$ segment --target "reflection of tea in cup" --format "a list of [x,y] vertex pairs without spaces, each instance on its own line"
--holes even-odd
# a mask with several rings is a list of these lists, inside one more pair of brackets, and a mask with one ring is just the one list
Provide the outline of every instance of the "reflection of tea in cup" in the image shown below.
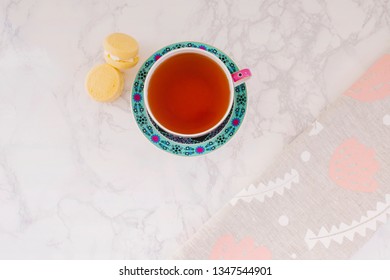
[[229,113],[233,105],[234,87],[233,79],[226,66],[214,55],[204,50],[193,48],[188,48],[171,51],[160,58],[151,68],[146,78],[144,91],[146,108],[150,116],[161,128],[174,135],[185,137],[197,137],[208,133],[220,125]]

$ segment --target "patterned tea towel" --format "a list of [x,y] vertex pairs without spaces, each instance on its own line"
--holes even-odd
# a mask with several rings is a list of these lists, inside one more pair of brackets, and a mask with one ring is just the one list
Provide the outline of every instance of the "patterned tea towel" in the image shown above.
[[379,60],[341,97],[322,114],[316,122],[289,145],[281,156],[262,177],[260,181],[245,188],[232,199],[229,204],[207,222],[173,257],[181,259],[347,259],[368,240],[380,224],[385,222],[390,214],[390,55],[386,55]]

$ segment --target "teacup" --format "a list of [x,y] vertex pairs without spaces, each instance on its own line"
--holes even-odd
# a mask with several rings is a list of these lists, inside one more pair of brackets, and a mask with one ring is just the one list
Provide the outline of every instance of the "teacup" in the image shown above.
[[163,130],[175,136],[191,138],[201,137],[217,128],[227,117],[233,105],[234,95],[234,87],[242,83],[250,77],[251,73],[249,69],[243,69],[231,74],[225,64],[215,55],[205,50],[196,48],[184,48],[171,51],[160,57],[151,68],[146,77],[144,87],[144,97],[146,109],[151,119]]

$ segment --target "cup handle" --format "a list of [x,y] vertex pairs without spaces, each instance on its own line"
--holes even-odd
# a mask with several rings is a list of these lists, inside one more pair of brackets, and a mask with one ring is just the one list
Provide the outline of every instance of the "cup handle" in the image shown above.
[[240,70],[232,74],[231,73],[234,84],[235,87],[243,83],[249,79],[252,75],[250,70],[247,68]]

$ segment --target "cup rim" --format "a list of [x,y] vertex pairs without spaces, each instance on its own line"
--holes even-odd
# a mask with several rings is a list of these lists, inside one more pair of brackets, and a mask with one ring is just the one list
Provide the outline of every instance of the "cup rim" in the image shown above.
[[[203,136],[211,132],[215,129],[222,124],[229,114],[233,105],[234,97],[234,83],[231,74],[228,69],[226,65],[217,57],[213,54],[201,49],[195,48],[186,48],[174,50],[160,57],[152,66],[148,72],[144,84],[144,101],[147,112],[152,120],[162,129],[167,132],[173,135],[185,138],[194,138]],[[229,104],[223,117],[212,127],[206,130],[197,133],[189,134],[185,134],[173,131],[167,128],[158,121],[150,108],[148,98],[148,90],[149,84],[151,77],[156,69],[166,60],[173,56],[182,53],[195,53],[206,56],[216,62],[224,72],[228,80],[230,93],[229,100]]]

